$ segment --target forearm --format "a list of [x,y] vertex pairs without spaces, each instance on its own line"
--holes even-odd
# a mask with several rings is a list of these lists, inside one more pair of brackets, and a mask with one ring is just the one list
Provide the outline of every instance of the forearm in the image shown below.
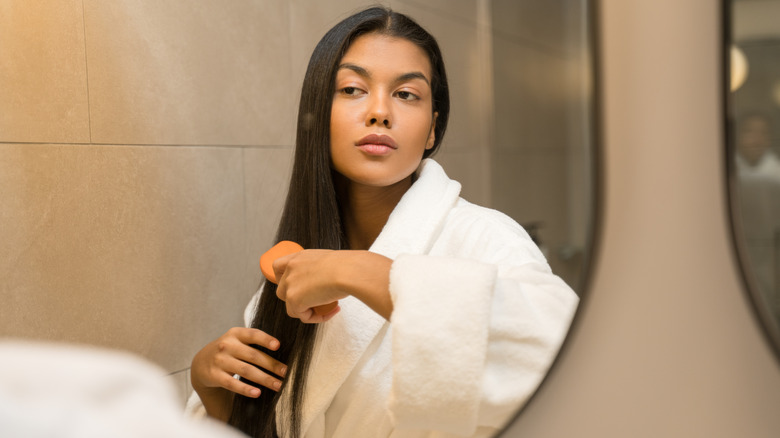
[[393,304],[389,290],[389,274],[392,264],[392,260],[381,255],[367,251],[343,251],[344,259],[340,261],[337,273],[337,280],[341,288],[361,301],[388,321],[393,313]]

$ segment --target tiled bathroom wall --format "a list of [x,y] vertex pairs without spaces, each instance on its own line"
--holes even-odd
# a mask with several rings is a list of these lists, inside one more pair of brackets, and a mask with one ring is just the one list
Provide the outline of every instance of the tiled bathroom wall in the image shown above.
[[494,91],[494,140],[491,144],[491,190],[493,207],[503,211],[535,233],[554,271],[577,289],[582,279],[583,264],[590,238],[592,203],[591,163],[593,142],[592,121],[592,89],[591,85],[588,12],[582,0],[540,1],[492,0],[491,5]]
[[[308,57],[317,41],[331,25],[365,5],[366,1],[262,0],[209,1],[151,0],[0,0],[0,337],[84,343],[139,353],[168,371],[184,396],[189,390],[188,366],[195,351],[241,321],[242,309],[261,281],[257,259],[272,243],[289,176],[298,96]],[[463,195],[474,203],[497,207],[521,221],[529,218],[518,204],[544,210],[548,229],[566,229],[567,179],[558,178],[566,172],[568,143],[560,126],[543,120],[565,116],[567,102],[558,92],[558,83],[567,79],[550,73],[568,62],[555,30],[529,19],[525,35],[503,14],[491,14],[491,4],[511,8],[511,2],[482,0],[436,1],[398,0],[384,3],[413,16],[439,39],[448,69],[453,107],[448,131],[439,158],[451,176],[463,182]],[[497,97],[510,92],[533,107]],[[492,94],[494,82],[504,84]]]
[[[0,0],[0,221],[0,300],[3,304],[0,336],[84,343],[138,352],[172,373],[185,394],[189,362],[198,348],[240,322],[242,309],[259,284],[258,256],[269,246],[278,221],[290,167],[298,92],[309,53],[320,36],[335,22],[362,6],[365,2],[261,1],[201,2],[142,0],[103,2],[91,0],[49,1]],[[419,8],[432,27],[447,29],[449,20],[468,32],[468,20],[457,16],[437,17],[435,10]],[[454,145],[472,143],[465,115],[447,137]],[[458,59],[457,45],[452,44],[448,58]],[[459,82],[459,69],[453,64],[452,77]],[[416,9],[416,5],[397,4],[399,8]]]

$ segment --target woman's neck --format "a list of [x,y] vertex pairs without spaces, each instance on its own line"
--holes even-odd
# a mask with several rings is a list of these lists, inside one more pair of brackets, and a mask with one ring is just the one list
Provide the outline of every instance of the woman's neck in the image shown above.
[[344,181],[340,191],[342,219],[346,237],[351,250],[366,250],[372,245],[382,230],[394,208],[412,184],[411,176],[393,185],[386,187],[374,187],[357,184],[349,181]]

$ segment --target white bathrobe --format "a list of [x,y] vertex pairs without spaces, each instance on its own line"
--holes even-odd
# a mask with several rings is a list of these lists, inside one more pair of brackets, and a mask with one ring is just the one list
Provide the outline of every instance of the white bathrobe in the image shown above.
[[[370,250],[394,260],[390,273],[390,291],[394,307],[390,323],[352,296],[340,301],[342,311],[321,327],[308,380],[301,429],[306,437],[404,437],[493,436],[529,398],[546,374],[566,334],[578,302],[576,294],[559,278],[553,274],[540,251],[523,229],[505,214],[468,203],[459,197],[460,183],[449,179],[437,163],[429,159],[422,162],[417,179],[398,204]],[[246,316],[249,322],[257,295],[247,308]],[[191,411],[199,403],[194,396],[190,404]]]

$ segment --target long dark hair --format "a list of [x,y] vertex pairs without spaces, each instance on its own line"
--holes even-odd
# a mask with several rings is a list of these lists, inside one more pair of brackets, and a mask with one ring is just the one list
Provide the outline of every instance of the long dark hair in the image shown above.
[[[348,248],[340,216],[339,202],[332,175],[330,153],[330,117],[336,74],[340,62],[353,41],[363,34],[375,33],[409,40],[424,50],[430,59],[432,70],[431,86],[434,112],[438,112],[435,129],[435,142],[433,148],[425,151],[424,158],[432,155],[438,148],[446,129],[450,105],[446,74],[440,50],[434,38],[410,18],[386,8],[374,7],[348,17],[327,32],[317,45],[311,57],[303,84],[298,115],[296,144],[293,169],[288,194],[276,239],[296,241],[305,248],[336,249]],[[285,418],[281,424],[290,427],[290,436],[299,438],[303,398],[318,325],[306,324],[287,316],[285,305],[276,295],[276,285],[266,281],[255,311],[252,326],[275,336],[282,346],[275,353],[255,346],[285,364],[289,370],[283,384],[284,391],[289,398],[285,403]],[[264,388],[257,400],[235,394],[229,423],[252,437],[276,437],[277,419],[274,411],[282,395]]]

